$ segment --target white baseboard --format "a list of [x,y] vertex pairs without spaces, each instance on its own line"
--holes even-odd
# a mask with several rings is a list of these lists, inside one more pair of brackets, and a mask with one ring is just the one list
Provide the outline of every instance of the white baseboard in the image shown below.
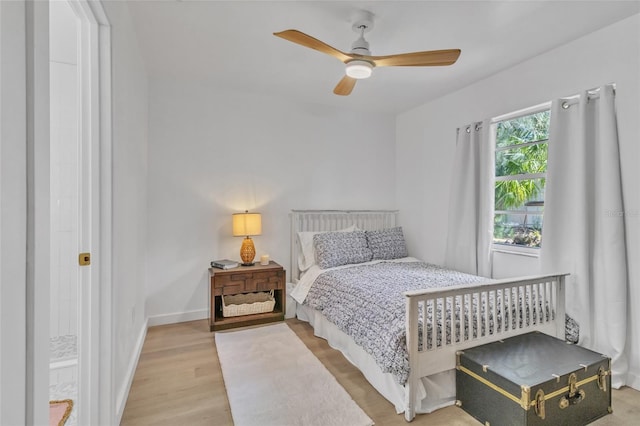
[[209,318],[209,313],[207,309],[202,310],[198,310],[192,311],[158,315],[154,316],[150,316],[148,319],[148,327],[160,325],[171,324],[183,322],[190,321],[205,319]]
[[149,327],[147,319],[143,324],[134,349],[134,355],[131,359],[128,366],[124,382],[117,394],[116,399],[116,424],[120,424],[129,393],[132,384],[146,336],[148,327]]

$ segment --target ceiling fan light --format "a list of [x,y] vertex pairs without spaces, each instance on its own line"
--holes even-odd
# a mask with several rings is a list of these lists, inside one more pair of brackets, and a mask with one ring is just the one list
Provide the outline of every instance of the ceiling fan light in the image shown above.
[[346,75],[352,78],[359,79],[369,78],[372,74],[373,65],[370,62],[361,60],[354,60],[346,63]]

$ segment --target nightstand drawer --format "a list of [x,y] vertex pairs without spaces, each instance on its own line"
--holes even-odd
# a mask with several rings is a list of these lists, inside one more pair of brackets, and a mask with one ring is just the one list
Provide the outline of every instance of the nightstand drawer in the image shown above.
[[[216,276],[213,280],[213,290],[216,295],[241,293],[244,292],[244,288],[245,282],[247,277],[234,275],[223,275],[221,276]],[[250,278],[251,274],[248,274]]]
[[250,292],[265,291],[273,289],[280,289],[284,288],[284,273],[281,271],[264,271],[266,272],[245,273],[241,273],[216,276],[214,279],[214,294],[219,295],[226,295]]
[[251,282],[246,282],[246,288],[252,287],[252,290],[247,291],[264,291],[274,289],[280,289],[284,288],[284,273],[281,271],[270,271],[268,272],[264,272],[254,273]]

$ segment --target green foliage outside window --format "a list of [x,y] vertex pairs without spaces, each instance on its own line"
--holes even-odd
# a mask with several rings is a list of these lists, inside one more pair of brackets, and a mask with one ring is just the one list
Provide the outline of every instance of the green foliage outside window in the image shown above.
[[[538,113],[501,122],[497,126],[496,140],[495,177],[546,173],[548,138],[550,115],[549,110]],[[526,179],[515,179],[499,180],[495,182],[495,210],[511,211],[509,210],[528,211],[531,205],[539,207],[544,197],[544,189],[546,181],[544,178],[530,178]],[[541,242],[542,210],[534,208],[530,217],[524,216],[520,222],[514,222],[513,215],[496,214],[494,222],[494,240],[498,242],[535,247],[539,247]]]

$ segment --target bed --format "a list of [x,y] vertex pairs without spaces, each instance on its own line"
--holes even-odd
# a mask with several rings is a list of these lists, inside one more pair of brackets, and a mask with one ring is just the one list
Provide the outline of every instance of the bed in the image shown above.
[[[457,351],[535,330],[563,338],[565,334],[564,288],[565,274],[524,277],[502,280],[493,280],[448,270],[422,262],[402,252],[403,244],[396,244],[403,229],[398,227],[398,212],[393,210],[292,210],[291,215],[291,277],[295,287],[291,295],[298,303],[295,315],[313,326],[316,335],[325,339],[361,371],[374,388],[394,405],[398,413],[404,412],[406,421],[411,421],[417,413],[425,413],[455,403],[454,371]],[[360,255],[364,243],[374,254]]]

